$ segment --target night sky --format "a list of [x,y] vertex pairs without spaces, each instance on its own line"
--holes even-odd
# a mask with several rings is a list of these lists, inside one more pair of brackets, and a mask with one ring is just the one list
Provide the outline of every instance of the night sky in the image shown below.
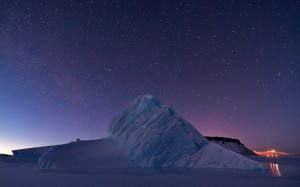
[[136,96],[147,93],[157,96],[163,104],[169,105],[192,124],[204,135],[238,138],[247,146],[255,150],[264,150],[272,148],[282,151],[300,151],[300,1],[296,0],[268,1],[251,1],[233,0],[229,1],[197,0],[184,1],[128,0],[85,1],[81,0],[40,0],[14,0],[6,1],[0,0],[0,153],[8,153],[12,149],[66,143],[77,139],[97,139],[107,136],[108,122],[123,109]]

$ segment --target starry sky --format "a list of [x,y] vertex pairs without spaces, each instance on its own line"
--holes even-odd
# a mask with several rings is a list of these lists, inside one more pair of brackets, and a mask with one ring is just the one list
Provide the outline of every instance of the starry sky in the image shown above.
[[108,136],[107,130],[110,120],[124,109],[128,103],[138,95],[149,93],[158,97],[162,103],[172,106],[177,112],[191,123],[204,135],[238,138],[249,148],[256,150],[276,149],[282,151],[300,151],[300,1],[296,0],[273,1],[211,0],[142,0],[89,0],[39,0],[0,0],[0,153],[8,153],[13,149],[71,142],[77,139],[96,139]]

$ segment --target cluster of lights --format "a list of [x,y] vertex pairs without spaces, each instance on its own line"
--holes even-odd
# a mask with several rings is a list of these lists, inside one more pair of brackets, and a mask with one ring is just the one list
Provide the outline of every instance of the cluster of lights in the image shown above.
[[272,157],[278,157],[279,156],[278,153],[280,152],[278,152],[273,149],[269,150],[268,150],[264,152],[261,152],[253,151],[259,155],[263,156]]
[[269,156],[274,157],[278,157],[277,153],[276,155],[271,154],[273,155],[271,155],[267,154],[267,157],[271,157]]
[[272,153],[271,154],[267,154],[267,157],[271,157],[269,156],[274,157],[278,157],[278,155],[276,154],[274,155],[273,153],[277,152],[273,149],[274,150],[267,150],[268,153]]

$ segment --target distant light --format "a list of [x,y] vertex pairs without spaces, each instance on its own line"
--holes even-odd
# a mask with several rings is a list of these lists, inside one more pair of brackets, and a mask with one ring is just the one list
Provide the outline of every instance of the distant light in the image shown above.
[[272,152],[274,153],[275,151],[273,148]]

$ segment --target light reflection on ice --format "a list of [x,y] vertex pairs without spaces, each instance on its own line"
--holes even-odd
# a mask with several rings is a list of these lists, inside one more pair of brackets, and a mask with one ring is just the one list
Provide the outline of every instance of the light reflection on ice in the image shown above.
[[277,177],[281,177],[281,174],[279,169],[278,164],[276,164],[270,163],[270,167],[271,169],[272,175]]

